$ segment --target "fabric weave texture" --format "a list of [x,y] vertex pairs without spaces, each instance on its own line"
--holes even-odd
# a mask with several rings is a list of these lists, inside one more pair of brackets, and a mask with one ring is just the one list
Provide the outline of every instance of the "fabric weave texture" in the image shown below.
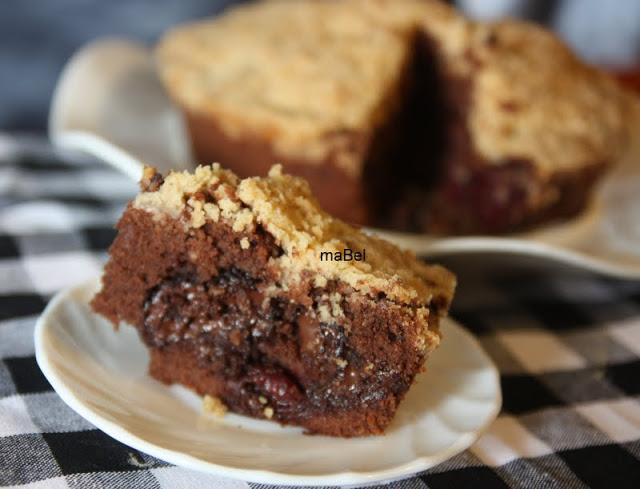
[[[383,486],[391,488],[640,488],[640,281],[619,281],[588,274],[531,270],[509,273],[505,270],[470,278],[460,275],[461,286],[451,315],[476,334],[501,371],[504,405],[499,418],[471,449],[415,477]],[[124,445],[100,431],[72,411],[58,397],[40,371],[34,357],[33,332],[36,319],[55,292],[98,275],[115,232],[113,226],[127,202],[137,192],[135,184],[104,165],[78,155],[62,155],[53,151],[43,139],[0,136],[0,486],[43,488],[260,488],[267,487],[190,471],[165,463]]]

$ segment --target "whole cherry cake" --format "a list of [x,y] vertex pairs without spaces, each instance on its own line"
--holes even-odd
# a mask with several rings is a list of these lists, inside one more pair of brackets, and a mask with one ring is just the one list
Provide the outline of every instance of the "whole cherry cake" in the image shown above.
[[173,172],[164,177],[147,167],[141,183],[142,192],[130,203],[117,226],[118,230],[102,280],[102,287],[93,300],[92,308],[117,326],[121,321],[135,326],[151,354],[150,374],[164,383],[180,383],[207,397],[209,404],[246,415],[303,427],[310,433],[349,437],[383,433],[417,374],[423,370],[428,355],[440,342],[439,322],[448,311],[455,287],[455,277],[443,267],[426,264],[387,242],[365,234],[321,210],[304,179],[283,174],[280,166],[274,166],[266,177],[240,178],[216,164],[198,167],[193,174]]
[[433,0],[273,0],[243,4],[213,19],[177,27],[163,38],[157,49],[159,73],[170,95],[184,112],[198,162],[220,161],[241,176],[264,175],[274,162],[281,162],[287,172],[306,177],[324,209],[350,222],[441,234],[504,233],[575,215],[585,207],[597,181],[624,153],[630,131],[629,108],[637,103],[606,74],[581,62],[558,38],[538,26],[512,20],[486,23],[470,21],[446,4]]

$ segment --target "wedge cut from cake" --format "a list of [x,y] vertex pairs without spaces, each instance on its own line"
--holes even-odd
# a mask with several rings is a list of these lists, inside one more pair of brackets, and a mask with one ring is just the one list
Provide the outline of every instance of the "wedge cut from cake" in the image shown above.
[[193,174],[172,172],[165,177],[148,167],[141,182],[142,192],[130,203],[117,226],[118,230],[102,280],[102,290],[93,298],[92,307],[116,325],[123,321],[135,326],[151,354],[150,374],[161,382],[181,384],[220,401],[233,412],[304,427],[310,433],[349,437],[383,433],[430,352],[440,344],[439,320],[447,313],[455,287],[455,277],[441,266],[429,266],[387,242],[364,234],[321,210],[304,180],[283,174],[279,166],[272,167],[268,177],[240,178],[216,164],[198,167]]

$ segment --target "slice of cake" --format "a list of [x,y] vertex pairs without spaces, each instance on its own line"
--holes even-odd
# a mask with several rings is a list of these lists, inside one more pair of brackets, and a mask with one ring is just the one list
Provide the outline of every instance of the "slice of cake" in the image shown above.
[[93,309],[117,324],[124,321],[135,326],[151,354],[150,374],[165,383],[181,383],[204,395],[221,400],[231,411],[304,427],[308,432],[347,437],[382,433],[430,353],[440,342],[439,322],[448,310],[456,283],[451,273],[438,266],[429,266],[387,242],[364,234],[321,210],[304,180],[282,174],[279,166],[272,167],[268,177],[241,179],[216,165],[198,167],[193,174],[172,172],[164,178],[153,169],[146,168],[139,194],[122,216],[102,281],[102,288],[92,302]]
[[520,22],[477,23],[464,18],[450,6],[434,0],[273,0],[252,3],[231,9],[217,18],[177,27],[165,36],[157,48],[159,73],[170,95],[185,114],[197,162],[220,161],[242,176],[265,175],[272,162],[281,161],[286,171],[307,178],[324,209],[350,222],[441,234],[504,233],[571,216],[584,208],[598,179],[617,161],[626,147],[629,131],[627,108],[635,102],[607,75],[581,62],[552,34],[539,27]]

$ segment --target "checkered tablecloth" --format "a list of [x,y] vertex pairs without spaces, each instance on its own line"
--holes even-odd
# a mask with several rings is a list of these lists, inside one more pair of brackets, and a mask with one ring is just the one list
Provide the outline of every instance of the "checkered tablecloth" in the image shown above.
[[[500,270],[473,279],[460,275],[461,286],[452,315],[476,334],[501,370],[504,401],[503,412],[485,435],[469,450],[416,477],[387,486],[397,488],[627,488],[640,488],[640,282],[618,281],[595,276],[560,273],[520,272],[517,276]],[[0,136],[0,486],[102,488],[254,488],[263,486],[201,474],[172,466],[113,440],[67,408],[45,380],[35,361],[32,335],[35,321],[52,293],[98,274],[114,232],[112,227],[128,199],[136,192],[136,185],[99,163],[54,154],[40,139],[18,145],[14,139]]]

